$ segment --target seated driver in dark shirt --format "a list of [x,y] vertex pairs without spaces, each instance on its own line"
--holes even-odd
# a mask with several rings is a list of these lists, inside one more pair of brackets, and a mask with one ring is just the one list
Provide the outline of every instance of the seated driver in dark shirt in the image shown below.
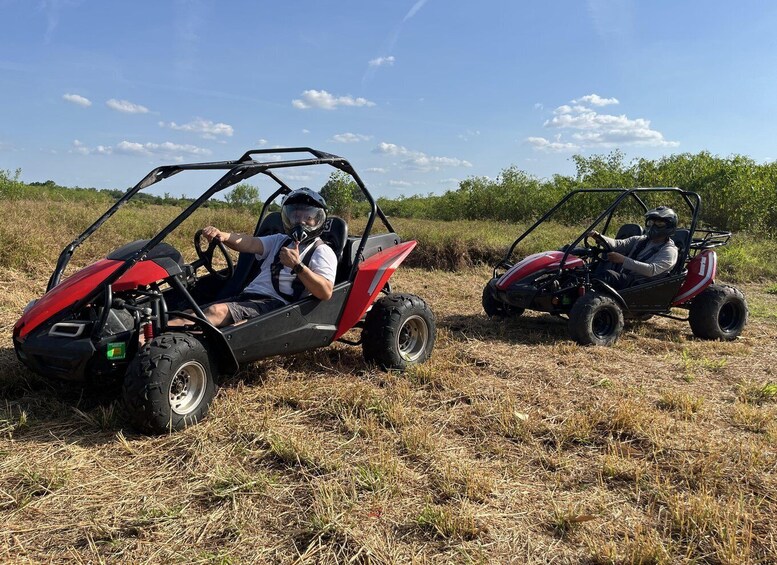
[[609,269],[595,277],[618,289],[623,289],[636,283],[669,272],[676,263],[679,251],[671,237],[675,232],[677,225],[677,215],[670,207],[660,206],[647,212],[645,216],[646,224],[646,235],[635,236],[624,239],[615,239],[604,236],[595,230],[586,234],[599,242],[606,242],[612,249],[607,255],[607,261],[616,265],[615,269]]

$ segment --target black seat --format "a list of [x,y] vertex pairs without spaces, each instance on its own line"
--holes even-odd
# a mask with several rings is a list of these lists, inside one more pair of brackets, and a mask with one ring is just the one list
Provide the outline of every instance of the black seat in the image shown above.
[[678,260],[671,272],[677,272],[681,270],[684,264],[684,256],[689,246],[690,232],[688,229],[677,229],[671,237],[678,249]]
[[643,235],[643,229],[641,225],[633,223],[628,223],[622,225],[618,230],[616,234],[615,239],[624,239],[635,236],[639,236]]
[[335,216],[329,216],[325,223],[323,231],[320,236],[322,240],[330,246],[335,253],[338,263],[341,261],[348,234],[348,230],[346,222],[342,218]]

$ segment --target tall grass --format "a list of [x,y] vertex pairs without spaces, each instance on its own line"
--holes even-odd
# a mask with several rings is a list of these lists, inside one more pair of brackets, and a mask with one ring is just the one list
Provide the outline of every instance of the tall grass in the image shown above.
[[[16,269],[39,277],[48,276],[55,265],[59,252],[98,218],[103,209],[95,203],[78,201],[14,200],[0,199],[0,213],[4,219],[0,224],[0,237],[4,243],[0,248],[0,267]],[[503,258],[509,246],[528,226],[528,222],[517,223],[480,220],[445,221],[422,219],[390,218],[393,227],[404,240],[417,240],[419,244],[406,261],[409,266],[450,270],[456,270],[478,264],[494,265]],[[110,219],[77,250],[71,262],[73,267],[83,267],[128,242],[152,237],[184,209],[178,206],[143,204],[139,206],[126,206]],[[776,241],[770,238],[748,234],[736,234],[729,245],[719,250],[719,270],[721,278],[732,281],[777,280],[777,267],[770,259]],[[190,260],[194,258],[193,234],[202,226],[215,225],[224,230],[250,232],[254,229],[257,217],[245,208],[200,208],[165,240],[178,249]],[[586,226],[549,223],[541,226],[521,243],[515,252],[513,259],[536,252],[556,249],[576,238]],[[366,222],[363,217],[350,221],[349,231],[352,235],[361,234]]]

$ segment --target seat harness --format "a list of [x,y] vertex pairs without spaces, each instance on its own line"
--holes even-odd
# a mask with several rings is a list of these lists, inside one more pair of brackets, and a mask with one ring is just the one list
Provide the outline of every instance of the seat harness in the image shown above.
[[[646,247],[649,242],[649,238],[645,235],[641,240],[637,242],[632,251],[628,254],[628,258],[632,258],[636,261],[645,262],[650,259],[668,243],[668,239],[664,244],[655,247],[648,252],[644,257],[640,258],[639,256]],[[624,269],[622,262],[618,267],[617,271],[620,272]]]
[[[280,251],[292,241],[292,237],[287,237],[276,254],[271,265],[271,280],[276,293],[290,303],[298,301],[305,290],[304,284],[300,281],[298,276],[295,276],[291,283],[292,293],[290,294],[285,293],[280,290],[280,274],[284,266],[280,260]],[[308,268],[316,249],[324,243],[319,237],[314,242],[306,247],[300,255],[300,262]]]

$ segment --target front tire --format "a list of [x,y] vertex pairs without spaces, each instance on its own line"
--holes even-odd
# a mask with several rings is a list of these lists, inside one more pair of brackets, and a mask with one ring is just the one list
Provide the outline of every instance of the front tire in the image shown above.
[[388,294],[375,302],[366,317],[362,334],[363,355],[368,362],[373,362],[385,369],[405,370],[410,366],[422,363],[430,357],[435,342],[436,330],[434,316],[425,301],[419,297],[411,294]]
[[694,335],[703,339],[728,341],[736,339],[741,333],[746,325],[748,314],[748,307],[743,293],[734,287],[722,285],[712,284],[700,294],[693,299],[689,309],[689,322]]
[[577,300],[570,310],[568,326],[570,337],[580,345],[597,345],[608,346],[614,344],[622,332],[624,325],[624,318],[622,309],[613,299],[605,295],[590,291]]
[[158,336],[141,348],[129,367],[122,388],[124,406],[133,425],[143,432],[162,433],[181,430],[203,419],[216,392],[215,367],[201,341],[187,333],[169,333]]

